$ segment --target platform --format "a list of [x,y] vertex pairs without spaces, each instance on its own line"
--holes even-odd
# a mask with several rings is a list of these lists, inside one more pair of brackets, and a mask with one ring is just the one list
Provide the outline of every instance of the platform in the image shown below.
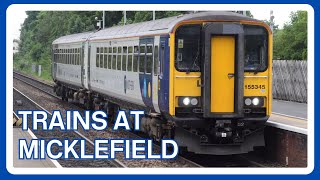
[[279,114],[281,114],[298,117],[301,118],[307,119],[307,107],[308,105],[304,103],[299,103],[286,101],[276,100],[274,98],[272,105],[272,112]]
[[273,100],[272,114],[267,123],[270,127],[271,126],[282,129],[299,133],[307,135],[308,124],[307,113],[307,104],[284,101],[278,100]]
[[55,160],[51,160],[50,158],[46,157],[46,159],[42,160],[22,160],[18,159],[18,140],[21,139],[27,139],[27,140],[29,143],[31,139],[36,139],[36,137],[34,135],[30,130],[26,131],[22,131],[22,129],[20,128],[13,128],[13,153],[14,157],[13,162],[13,166],[16,168],[62,168],[60,164]]

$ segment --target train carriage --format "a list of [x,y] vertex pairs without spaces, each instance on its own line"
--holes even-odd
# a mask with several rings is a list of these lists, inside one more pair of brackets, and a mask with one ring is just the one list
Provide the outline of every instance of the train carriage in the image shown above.
[[145,116],[141,119],[142,131],[148,134],[156,140],[163,138],[174,138],[180,146],[196,153],[221,155],[245,153],[253,150],[253,146],[264,146],[263,130],[264,125],[271,113],[272,88],[271,84],[272,74],[272,37],[270,29],[265,23],[242,15],[230,12],[217,11],[190,14],[134,24],[113,27],[93,32],[70,35],[59,38],[53,42],[52,76],[56,83],[55,92],[64,99],[85,104],[89,108],[104,109],[111,115],[117,109],[133,110],[138,109],[145,110]]

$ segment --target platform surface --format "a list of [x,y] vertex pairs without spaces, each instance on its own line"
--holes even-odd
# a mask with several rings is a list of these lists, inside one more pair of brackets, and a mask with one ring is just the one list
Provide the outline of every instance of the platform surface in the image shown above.
[[22,129],[20,128],[13,128],[13,156],[14,156],[13,160],[13,164],[14,168],[52,168],[61,167],[59,163],[58,162],[47,157],[43,160],[20,160],[18,157],[18,140],[21,139],[27,139],[27,143],[28,141],[29,143],[32,138],[31,134],[27,131],[22,131]]
[[268,121],[270,122],[274,122],[284,124],[290,126],[292,126],[300,128],[307,129],[307,125],[308,121],[307,120],[303,120],[291,117],[282,116],[280,115],[272,114]]
[[278,100],[273,100],[272,114],[267,122],[268,125],[273,126],[278,128],[296,132],[300,133],[307,134],[308,124],[307,104],[284,101]]
[[272,105],[272,112],[288,115],[302,118],[307,119],[307,104],[303,103],[299,103],[286,101],[276,100],[274,98]]

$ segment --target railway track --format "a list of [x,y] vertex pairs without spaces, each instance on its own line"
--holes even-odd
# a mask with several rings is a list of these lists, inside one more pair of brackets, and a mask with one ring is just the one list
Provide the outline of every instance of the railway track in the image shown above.
[[[44,83],[29,76],[16,72],[14,74],[14,78],[42,92],[56,99],[61,100],[61,98],[55,95],[52,89],[50,92],[49,88],[53,89],[53,86],[49,84]],[[183,162],[184,166],[189,167],[202,167],[202,166],[181,156],[179,156],[178,159]],[[130,134],[130,138],[134,139],[135,138],[141,138],[141,137],[133,133],[129,132],[126,131],[126,133]],[[83,134],[79,133],[81,134],[80,136],[85,138],[92,143],[92,141]],[[153,145],[158,149],[155,150],[159,151],[160,149],[160,147],[156,144]],[[82,107],[75,107],[79,110],[83,110]],[[70,109],[75,109],[75,108],[74,104],[71,105],[74,106]]]
[[[75,139],[80,138],[85,140],[89,146],[87,146],[86,153],[94,152],[94,143],[84,135],[81,133],[77,131],[63,132],[55,130],[51,132],[38,130],[32,132],[39,138],[50,139],[54,137],[60,139]],[[26,110],[42,110],[47,112],[49,116],[52,116],[52,114],[29,97],[24,94],[17,89],[13,87],[14,101],[14,102],[18,101],[22,101],[24,103],[15,103],[14,105],[14,109],[15,111],[23,109]],[[115,160],[88,160],[91,162],[86,162],[91,165],[96,164],[93,166],[88,166],[91,167],[107,167],[126,168],[126,166],[118,160],[114,159]],[[68,160],[62,158],[57,161],[64,167],[83,167],[84,165],[73,160],[74,159]],[[28,124],[30,128],[32,126],[31,122],[29,119]],[[20,118],[15,114],[14,112],[14,116],[17,118]],[[76,150],[79,150],[79,147],[76,147]]]
[[[184,162],[184,167],[187,163],[188,165],[185,167],[266,167],[264,164],[253,161],[246,157],[239,155],[224,157],[218,156],[204,155],[200,155],[188,154],[188,153],[181,156],[177,158],[178,160]],[[61,98],[55,95],[53,91],[53,86],[45,83],[26,75],[16,72],[14,72],[14,78],[25,83],[30,86],[56,99],[61,100]],[[131,139],[132,138],[140,138],[142,137],[134,133],[125,131],[125,133],[129,134]],[[92,143],[91,139],[86,138],[86,136],[82,134],[82,135],[85,138],[89,140],[87,141]],[[155,143],[155,147],[160,149],[160,147],[156,144]],[[77,109],[82,109],[82,108],[77,106]],[[130,167],[130,165],[127,166]]]
[[53,88],[54,86],[50,84],[43,82],[39,80],[37,80],[29,76],[23,74],[16,71],[13,71],[13,78],[17,79],[39,90],[40,90],[45,93],[56,98],[61,99],[61,98],[55,95]]

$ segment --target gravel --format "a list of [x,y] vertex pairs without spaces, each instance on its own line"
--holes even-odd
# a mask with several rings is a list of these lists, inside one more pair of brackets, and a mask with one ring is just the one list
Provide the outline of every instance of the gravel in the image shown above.
[[[62,167],[114,167],[114,166],[110,161],[106,160],[78,160],[73,157],[70,152],[70,159],[64,159],[62,158],[58,159],[58,161]],[[38,126],[38,130],[32,130],[36,137],[44,139],[48,141],[55,138],[60,140],[61,142],[65,139],[69,139],[71,141],[74,139],[79,139],[79,138],[74,132],[68,131],[63,132],[56,129],[55,129],[51,131],[44,131],[41,126]],[[19,110],[41,110],[26,98],[16,91],[14,91],[13,94],[14,106],[13,108],[16,113]],[[86,146],[86,154],[93,154],[94,150],[91,146]],[[57,154],[59,150],[63,150],[57,146],[53,146],[52,150],[53,154]],[[78,143],[74,148],[79,155],[80,151],[80,146]],[[32,120],[30,116],[29,115],[28,123],[28,127],[32,127]],[[22,105],[15,102],[22,101]],[[50,114],[48,118],[52,118],[50,116]]]
[[[125,165],[128,167],[198,167],[193,162],[200,164],[206,167],[259,167],[254,163],[250,162],[250,158],[255,160],[253,161],[266,167],[279,167],[279,165],[273,162],[267,160],[260,156],[256,156],[253,152],[245,155],[218,156],[210,155],[199,155],[191,153],[187,153],[182,156],[186,157],[184,158],[180,156],[178,158],[171,160],[124,160],[124,157],[122,153],[117,153],[117,159],[121,161]],[[65,110],[78,110],[83,113],[83,109],[73,104],[60,100],[45,93],[21,81],[14,79],[13,85],[18,89],[25,94],[30,97],[40,105],[49,111],[60,110],[65,118]],[[129,139],[136,139],[141,138],[134,134],[123,130],[117,131],[112,131],[109,126],[105,131],[94,131],[96,130],[85,131],[79,128],[79,132],[86,136],[86,137],[92,141],[97,138],[110,139],[120,139],[124,138]],[[153,153],[159,153],[159,147],[154,147]],[[34,81],[29,80],[32,85]]]
[[[65,111],[68,110],[78,110],[83,113],[83,109],[82,109],[75,105],[58,99],[47,94],[19,80],[14,79],[13,86],[26,95],[32,99],[50,112],[54,110],[59,110],[62,114],[65,119],[66,114]],[[198,167],[193,163],[188,161],[181,157],[175,159],[169,160],[124,160],[124,157],[122,153],[117,153],[117,159],[122,162],[125,166],[130,167],[190,167]],[[124,139],[122,138],[131,139],[137,139],[137,135],[122,130],[118,131],[112,131],[109,126],[105,131],[94,131],[96,130],[85,131],[79,127],[78,131],[92,141],[97,138],[110,139]],[[159,148],[154,147],[154,153],[159,153]],[[81,159],[76,161],[82,161]]]

